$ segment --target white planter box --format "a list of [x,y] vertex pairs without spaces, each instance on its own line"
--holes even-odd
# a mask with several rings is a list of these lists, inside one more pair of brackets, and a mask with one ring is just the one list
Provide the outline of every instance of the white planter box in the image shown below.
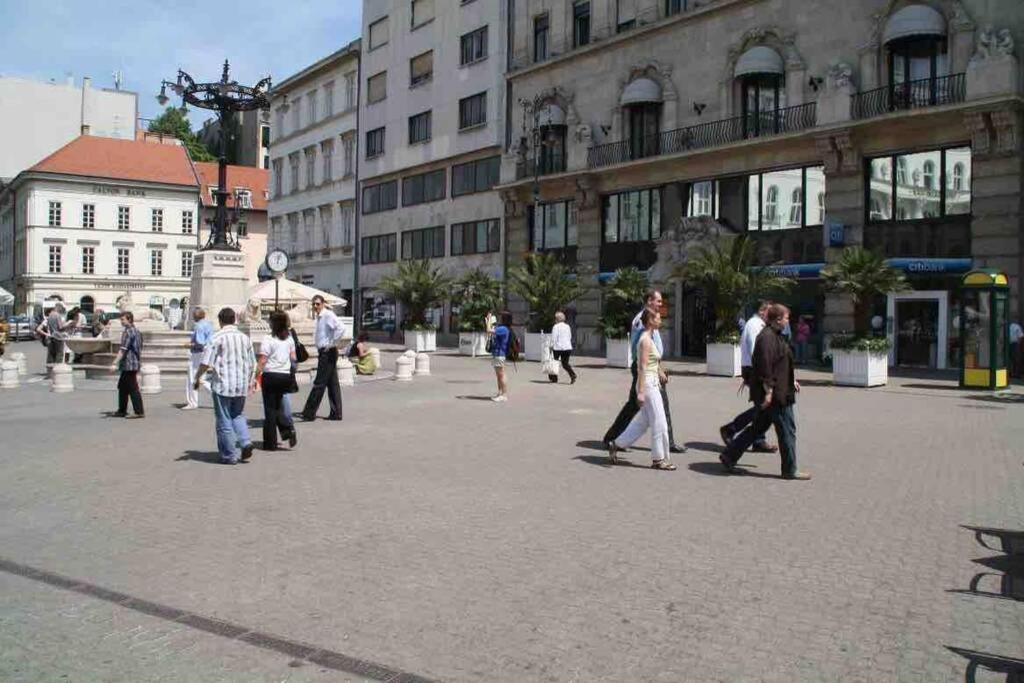
[[551,358],[550,345],[551,347],[550,335],[545,333],[525,333],[525,347],[524,352],[527,361],[534,361],[541,362]]
[[707,374],[714,376],[735,377],[741,375],[741,354],[739,345],[718,343],[707,343],[706,370]]
[[606,339],[606,365],[610,367],[626,368],[630,368],[632,363],[632,358],[631,347],[629,339]]
[[886,353],[874,354],[864,351],[845,351],[832,349],[832,355],[834,384],[844,386],[850,386],[869,387],[886,385],[888,376],[888,358]]
[[486,332],[459,332],[459,351],[460,355],[478,356],[483,355],[487,355],[486,346],[488,336]]
[[404,334],[405,344],[406,348],[418,352],[429,352],[436,351],[436,331],[432,330],[419,330],[421,331],[406,330]]

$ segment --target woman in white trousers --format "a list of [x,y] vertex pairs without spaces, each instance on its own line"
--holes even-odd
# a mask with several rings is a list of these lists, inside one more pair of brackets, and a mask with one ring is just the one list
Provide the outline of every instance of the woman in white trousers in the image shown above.
[[661,318],[660,313],[645,308],[641,318],[644,328],[637,344],[638,365],[636,395],[640,410],[634,417],[622,434],[609,444],[609,458],[613,464],[617,463],[619,450],[630,447],[650,429],[651,440],[652,468],[663,470],[677,470],[676,466],[669,459],[669,440],[668,425],[661,396],[659,371],[661,357],[656,346],[653,342],[652,333],[661,327]]

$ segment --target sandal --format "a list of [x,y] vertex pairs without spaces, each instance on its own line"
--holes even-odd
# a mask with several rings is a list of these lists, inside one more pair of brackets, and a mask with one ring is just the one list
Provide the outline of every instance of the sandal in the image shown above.
[[673,463],[667,461],[663,459],[664,460],[658,460],[653,462],[651,468],[661,470],[672,471],[677,470],[677,466]]

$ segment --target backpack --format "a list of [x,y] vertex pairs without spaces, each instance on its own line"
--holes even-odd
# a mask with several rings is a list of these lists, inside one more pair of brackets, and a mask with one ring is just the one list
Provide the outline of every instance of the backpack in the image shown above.
[[521,351],[521,348],[519,339],[515,333],[509,328],[509,339],[506,359],[511,362],[518,362]]

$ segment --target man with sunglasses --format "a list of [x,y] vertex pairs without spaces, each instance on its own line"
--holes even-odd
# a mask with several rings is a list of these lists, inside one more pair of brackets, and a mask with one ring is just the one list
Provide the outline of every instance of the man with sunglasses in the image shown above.
[[304,421],[314,421],[326,388],[330,407],[328,420],[342,420],[342,399],[337,371],[338,350],[336,344],[343,331],[342,326],[336,315],[325,304],[324,297],[317,295],[311,300],[316,321],[314,342],[318,350],[317,370],[313,385],[301,416]]

